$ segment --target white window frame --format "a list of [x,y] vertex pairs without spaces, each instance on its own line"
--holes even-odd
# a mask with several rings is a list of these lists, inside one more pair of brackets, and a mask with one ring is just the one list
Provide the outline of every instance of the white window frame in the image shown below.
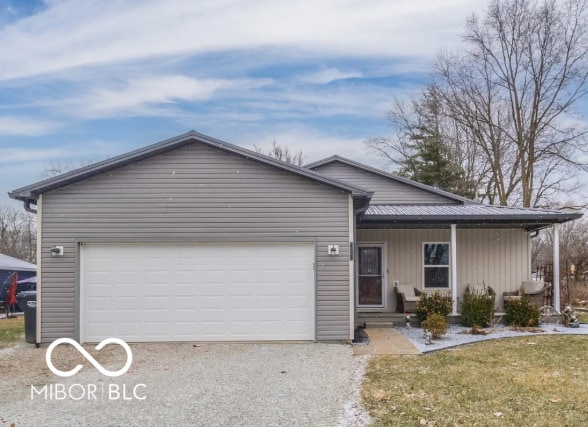
[[[387,306],[387,277],[388,273],[387,262],[387,242],[362,242],[356,244],[357,250],[355,257],[357,263],[356,268],[356,285],[355,300],[356,308],[360,310],[380,309],[385,309]],[[382,305],[359,305],[359,249],[362,247],[381,247],[381,254],[382,258],[381,263],[382,275]]]
[[[422,277],[421,288],[424,290],[433,290],[451,291],[451,280],[452,276],[451,261],[451,242],[444,241],[438,242],[434,242],[428,241],[426,242],[422,242],[422,248],[421,252],[422,262]],[[448,265],[425,265],[425,245],[440,245],[444,244],[448,246]],[[447,267],[448,271],[448,287],[425,287],[425,267]]]

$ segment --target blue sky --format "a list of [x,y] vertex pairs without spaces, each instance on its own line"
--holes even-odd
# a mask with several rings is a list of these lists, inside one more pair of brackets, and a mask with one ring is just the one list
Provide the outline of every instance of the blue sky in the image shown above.
[[17,204],[9,199],[6,192],[39,180],[43,171],[56,162],[71,164],[100,160],[192,130],[250,148],[255,144],[268,148],[273,140],[304,152],[308,163],[335,153],[382,168],[383,160],[366,151],[364,144],[366,137],[390,133],[384,116],[394,98],[408,95],[427,79],[437,50],[458,48],[465,21],[472,12],[483,13],[487,2],[474,0],[324,0],[318,1],[162,0],[50,0],[44,1],[0,0],[0,199],[0,205]]

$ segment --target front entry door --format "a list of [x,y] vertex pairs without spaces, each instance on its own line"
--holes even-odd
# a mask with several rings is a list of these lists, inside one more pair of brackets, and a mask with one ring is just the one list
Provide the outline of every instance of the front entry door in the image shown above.
[[384,298],[384,274],[385,270],[383,265],[384,255],[384,249],[383,245],[373,244],[368,245],[362,245],[358,246],[358,307],[384,307],[385,303]]

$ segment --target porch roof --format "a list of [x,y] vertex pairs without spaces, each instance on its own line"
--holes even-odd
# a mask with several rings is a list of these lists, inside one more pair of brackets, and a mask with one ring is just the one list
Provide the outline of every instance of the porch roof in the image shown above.
[[358,222],[358,228],[440,228],[447,227],[451,224],[458,224],[462,228],[524,228],[530,231],[544,228],[556,223],[562,223],[581,218],[583,213],[575,211],[552,210],[484,205],[480,204],[466,204],[462,205],[370,205]]

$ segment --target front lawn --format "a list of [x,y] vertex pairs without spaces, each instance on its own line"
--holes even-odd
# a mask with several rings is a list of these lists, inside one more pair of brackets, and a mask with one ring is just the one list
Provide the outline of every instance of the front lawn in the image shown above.
[[375,420],[374,425],[403,426],[427,425],[446,426],[511,426],[534,425],[542,426],[561,425],[583,425],[588,419],[588,373],[586,357],[588,353],[588,336],[526,336],[520,338],[493,340],[419,356],[402,357],[396,356],[376,357],[370,360],[362,390],[363,403]]
[[0,319],[0,349],[8,347],[24,339],[24,316],[19,316],[15,318],[8,318]]

